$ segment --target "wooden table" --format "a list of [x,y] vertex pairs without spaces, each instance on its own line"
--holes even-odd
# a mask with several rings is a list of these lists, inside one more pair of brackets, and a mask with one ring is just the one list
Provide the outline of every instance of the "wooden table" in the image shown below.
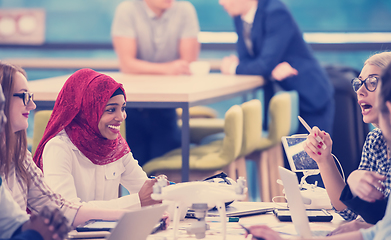
[[[255,98],[255,91],[264,85],[264,79],[259,76],[243,76],[238,75],[230,76],[218,74],[183,76],[139,75],[124,74],[119,72],[103,72],[122,84],[126,92],[127,103],[127,107],[136,108],[182,108],[182,140],[181,144],[182,148],[182,181],[188,181],[189,177],[189,145],[190,141],[189,130],[189,107],[207,104],[224,100],[241,95],[246,96],[247,93],[253,93],[252,98]],[[52,109],[55,101],[59,92],[69,75],[62,76],[33,81],[29,81],[30,91],[34,93],[34,100],[37,105],[37,110],[48,109]]]
[[[68,69],[73,69],[90,68],[96,70],[104,71],[118,70],[120,66],[118,58],[59,58],[13,58],[3,59],[4,62],[10,63],[21,67],[24,69],[43,69],[47,70]],[[208,61],[211,65],[211,70],[220,71],[221,59],[211,59],[198,59],[201,61]]]

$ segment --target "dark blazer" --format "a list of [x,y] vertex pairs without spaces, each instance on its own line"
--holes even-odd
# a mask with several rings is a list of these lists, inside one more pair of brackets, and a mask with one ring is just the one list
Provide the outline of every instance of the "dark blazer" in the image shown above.
[[300,107],[300,112],[313,112],[323,109],[329,103],[333,97],[333,88],[323,69],[315,58],[302,36],[302,33],[285,5],[279,0],[259,0],[258,5],[251,33],[252,45],[254,55],[250,55],[244,42],[243,35],[243,23],[240,16],[234,18],[235,27],[238,35],[237,50],[240,62],[236,70],[236,74],[261,75],[268,78],[276,65],[285,61],[298,70],[299,74],[295,76],[276,83],[281,86],[284,91],[295,90],[299,93]]
[[341,194],[340,199],[346,206],[357,214],[361,216],[366,222],[371,224],[375,224],[383,218],[386,212],[388,200],[388,197],[384,199],[380,200],[376,200],[375,202],[371,203],[363,200],[358,197],[353,197],[353,195],[348,184],[344,188]]

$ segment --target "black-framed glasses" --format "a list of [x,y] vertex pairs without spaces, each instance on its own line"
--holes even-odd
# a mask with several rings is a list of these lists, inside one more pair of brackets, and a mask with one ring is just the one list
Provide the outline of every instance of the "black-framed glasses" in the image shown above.
[[370,76],[364,80],[359,80],[361,79],[357,78],[352,79],[351,83],[354,91],[357,92],[362,85],[364,84],[366,88],[369,92],[374,92],[376,89],[378,84],[379,78],[380,77],[374,76]]
[[33,100],[33,93],[24,92],[22,93],[17,93],[13,94],[13,96],[18,97],[22,99],[25,106],[26,106],[31,102],[29,101]]

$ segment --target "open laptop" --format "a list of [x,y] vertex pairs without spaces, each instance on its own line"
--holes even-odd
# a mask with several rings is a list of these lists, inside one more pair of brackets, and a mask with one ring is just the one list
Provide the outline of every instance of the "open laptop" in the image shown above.
[[[275,204],[274,203],[262,202],[238,202],[236,201],[226,207],[226,216],[229,217],[244,217],[272,212],[275,208]],[[214,217],[219,216],[219,213],[217,209],[213,209],[215,210],[209,210],[208,213],[208,217]]]
[[[82,227],[90,229],[85,231],[79,232],[73,232],[72,235],[68,235],[69,239],[75,238],[98,237],[103,237],[108,235],[107,240],[145,240],[151,233],[153,229],[160,220],[165,210],[167,209],[168,205],[162,204],[148,207],[144,207],[138,210],[133,211],[125,213],[118,222],[114,221],[98,221],[90,224],[88,223]],[[110,233],[106,232],[110,229]],[[107,230],[105,231],[101,231],[102,229]],[[96,229],[94,232],[94,228]]]
[[302,237],[306,238],[310,238],[313,236],[325,236],[330,231],[317,231],[311,232],[308,218],[303,200],[300,192],[299,185],[296,174],[293,172],[280,166],[279,167],[279,171],[281,179],[283,183],[285,192],[289,206],[289,209],[293,223],[297,233]]

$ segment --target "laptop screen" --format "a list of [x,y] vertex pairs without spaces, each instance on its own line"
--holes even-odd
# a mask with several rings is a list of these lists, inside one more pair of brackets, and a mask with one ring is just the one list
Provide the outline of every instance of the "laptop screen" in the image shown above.
[[289,210],[291,215],[292,221],[298,234],[302,237],[307,238],[311,238],[312,234],[310,229],[309,222],[305,207],[299,188],[297,177],[295,173],[284,168],[279,165],[279,172],[284,186],[285,192],[288,202]]

